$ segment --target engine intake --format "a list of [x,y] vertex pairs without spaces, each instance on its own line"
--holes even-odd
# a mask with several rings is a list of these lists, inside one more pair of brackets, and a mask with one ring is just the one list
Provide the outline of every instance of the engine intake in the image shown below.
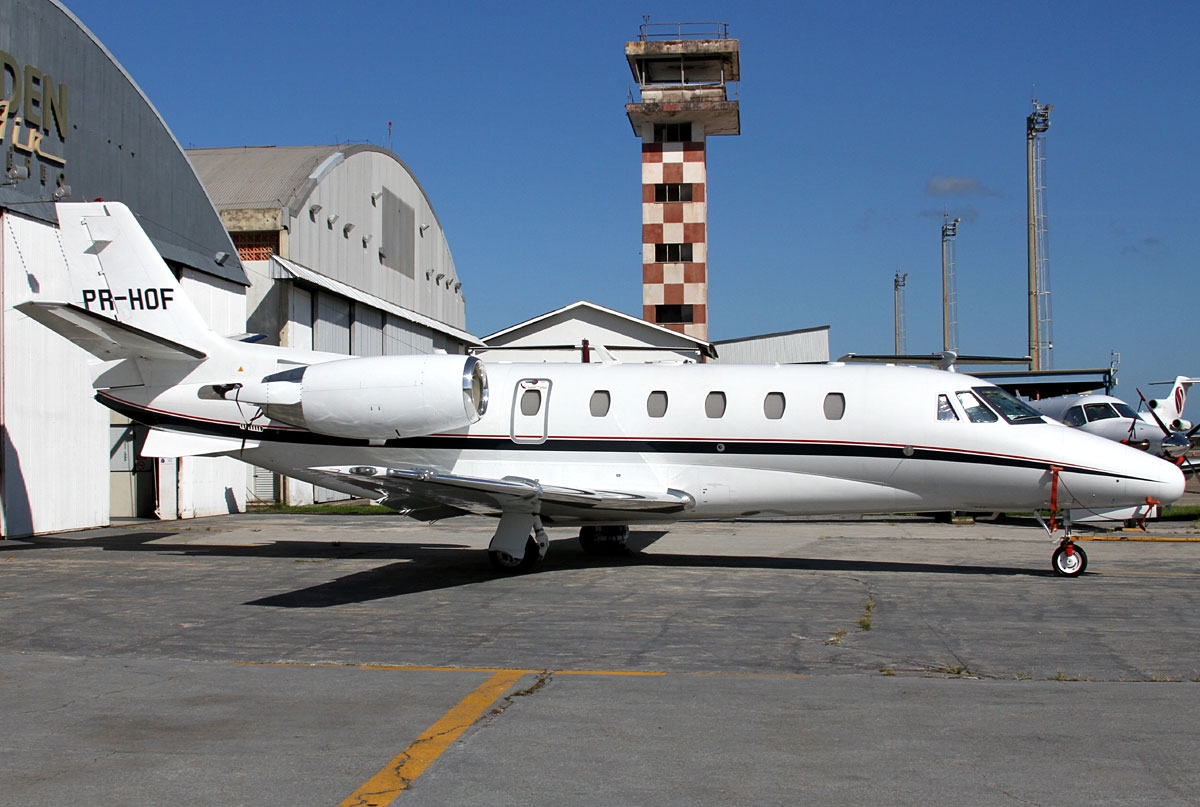
[[274,374],[224,393],[226,398],[260,406],[267,417],[323,435],[364,439],[388,439],[423,435],[461,428],[476,422],[486,411],[488,400],[487,375],[483,364],[476,356],[424,355],[350,358],[299,367]]

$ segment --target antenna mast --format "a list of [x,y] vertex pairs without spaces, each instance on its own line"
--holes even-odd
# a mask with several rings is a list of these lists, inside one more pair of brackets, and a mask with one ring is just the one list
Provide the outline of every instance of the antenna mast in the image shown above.
[[1052,321],[1047,243],[1045,160],[1045,132],[1049,129],[1052,105],[1042,105],[1034,98],[1033,110],[1027,118],[1028,263],[1028,316],[1030,369],[1035,371],[1052,368]]
[[898,356],[907,354],[906,325],[906,316],[904,300],[904,289],[908,275],[907,273],[902,274],[897,270],[894,277],[894,307],[895,329],[895,354]]

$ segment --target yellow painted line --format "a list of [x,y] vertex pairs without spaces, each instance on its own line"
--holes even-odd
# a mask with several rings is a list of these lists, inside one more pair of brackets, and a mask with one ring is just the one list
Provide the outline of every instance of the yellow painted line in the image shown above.
[[403,751],[341,803],[341,807],[384,807],[392,802],[494,703],[527,672],[522,670],[508,670],[497,672],[452,708]]
[[1125,534],[1115,534],[1113,535],[1096,535],[1074,536],[1074,540],[1079,541],[1137,542],[1195,543],[1200,543],[1200,536],[1193,537],[1179,536],[1168,536],[1144,534],[1131,535]]

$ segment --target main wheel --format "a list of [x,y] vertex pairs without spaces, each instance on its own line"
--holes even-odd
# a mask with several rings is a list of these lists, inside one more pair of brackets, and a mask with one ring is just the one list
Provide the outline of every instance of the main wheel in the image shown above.
[[[1056,574],[1066,577],[1074,577],[1083,573],[1087,564],[1087,556],[1082,548],[1072,543],[1058,547],[1052,557],[1052,566]],[[1072,551],[1068,553],[1068,545]]]
[[531,535],[526,544],[524,558],[518,559],[506,552],[495,550],[489,550],[488,557],[491,564],[496,570],[511,574],[527,573],[533,569],[541,559],[539,546]]
[[604,526],[586,525],[580,529],[579,542],[585,554],[593,555],[612,556],[628,554],[627,542],[629,531],[628,526]]

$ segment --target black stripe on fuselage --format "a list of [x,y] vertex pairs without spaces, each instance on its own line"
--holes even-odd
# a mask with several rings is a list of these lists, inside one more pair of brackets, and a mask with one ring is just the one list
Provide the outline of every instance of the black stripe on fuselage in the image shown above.
[[[562,452],[575,453],[628,453],[690,455],[868,458],[875,459],[907,459],[1048,470],[1047,460],[950,449],[867,443],[768,440],[670,439],[612,437],[591,437],[549,438],[543,442],[515,442],[506,436],[432,435],[387,440],[381,443],[361,439],[326,436],[300,429],[267,427],[259,431],[244,428],[238,424],[205,420],[147,408],[100,392],[95,396],[99,402],[139,423],[184,432],[241,440],[336,447],[364,447],[421,450],[522,452],[534,454]],[[1061,465],[1063,470],[1086,475],[1113,476],[1111,472],[1073,465]],[[1138,477],[1122,476],[1127,479],[1149,481]]]

